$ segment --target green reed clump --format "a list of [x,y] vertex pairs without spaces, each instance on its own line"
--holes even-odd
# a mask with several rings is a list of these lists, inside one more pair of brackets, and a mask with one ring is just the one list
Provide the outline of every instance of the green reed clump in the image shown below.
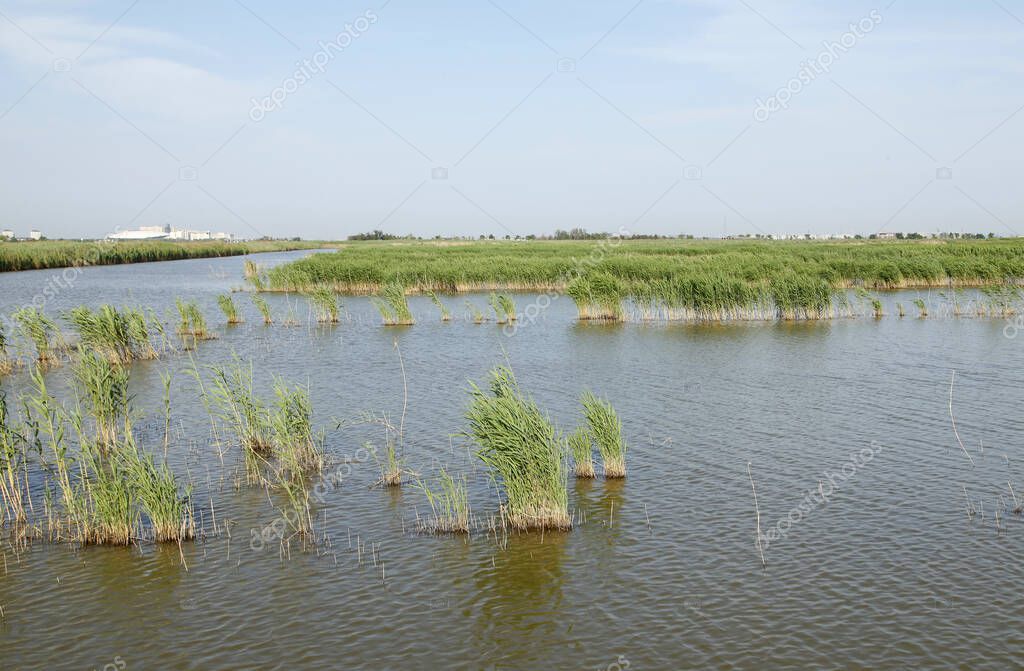
[[467,299],[465,302],[467,309],[474,324],[482,324],[485,320],[485,315],[476,304]]
[[180,298],[176,300],[176,305],[180,318],[178,330],[178,334],[184,336],[190,336],[198,340],[207,339],[211,337],[209,333],[205,317],[199,307],[195,302],[184,302]]
[[96,441],[100,446],[113,444],[117,440],[119,433],[118,428],[126,418],[126,410],[130,401],[128,391],[129,372],[127,367],[113,361],[96,351],[87,351],[80,355],[74,365],[74,376],[78,395],[84,399],[87,408],[96,425]]
[[575,475],[578,478],[589,479],[595,477],[595,472],[592,454],[592,437],[585,427],[579,427],[567,436],[567,440],[569,451],[573,458]]
[[217,299],[219,307],[226,318],[227,324],[232,325],[239,324],[243,321],[239,315],[237,308],[231,296],[229,295],[219,295]]
[[244,276],[246,280],[251,280],[260,276],[262,272],[262,267],[250,259],[244,259]]
[[590,436],[597,445],[602,458],[604,474],[606,478],[622,478],[626,475],[625,456],[627,447],[622,434],[622,423],[611,404],[607,401],[599,398],[590,391],[585,391],[581,398]]
[[489,299],[489,303],[493,310],[498,324],[505,324],[516,320],[516,311],[514,301],[506,295],[491,292]]
[[374,301],[385,325],[413,325],[415,321],[408,305],[405,287],[398,283],[391,283],[382,287]]
[[135,359],[142,359],[147,360],[159,358],[159,352],[153,342],[151,331],[151,325],[160,336],[164,338],[163,325],[152,311],[148,315],[141,309],[124,308],[123,316],[127,323],[127,335],[132,355]]
[[196,534],[194,511],[191,499],[191,485],[185,488],[184,494],[180,493],[176,477],[166,463],[157,465],[153,456],[138,449],[129,431],[126,438],[117,455],[124,462],[126,474],[131,484],[132,493],[140,509],[149,519],[153,539],[157,542],[177,542],[194,539]]
[[35,307],[24,307],[15,311],[12,315],[16,325],[18,334],[24,341],[33,344],[35,351],[35,359],[39,364],[50,365],[58,363],[60,354],[66,349],[63,339],[56,324]]
[[275,454],[287,472],[293,474],[308,472],[320,473],[324,466],[325,459],[322,448],[322,437],[314,432],[311,419],[312,409],[308,389],[303,387],[291,387],[279,378],[274,385],[276,400],[276,407],[270,419]]
[[915,306],[919,309],[919,317],[924,318],[928,316],[928,309],[927,305],[923,299],[918,298],[913,301]]
[[[230,365],[208,365],[212,380],[208,391],[203,387],[202,394],[208,410],[213,418],[217,419],[230,430],[241,446],[251,473],[273,452],[273,429],[270,412],[254,392],[252,365],[246,367],[236,358]],[[198,371],[193,371],[194,375],[198,376]]]
[[67,319],[79,336],[81,349],[100,353],[112,362],[127,363],[136,359],[149,359],[158,358],[159,354],[152,341],[146,315],[141,310],[128,308],[120,311],[110,305],[104,305],[95,311],[83,306],[75,308],[68,313]]
[[323,285],[319,285],[309,289],[306,294],[318,323],[339,323],[339,304],[337,296],[331,288]]
[[263,297],[257,294],[253,294],[252,299],[253,303],[262,316],[264,325],[269,325],[273,323],[273,319],[269,305]]
[[832,316],[832,290],[826,281],[812,277],[799,275],[789,272],[773,277],[770,282],[769,292],[776,309],[777,317],[782,320],[808,320],[825,319]]
[[441,321],[446,322],[451,320],[451,314],[449,310],[434,291],[430,290],[425,293],[429,297],[433,304],[439,308],[441,315]]
[[880,300],[876,298],[872,298],[871,301],[873,313],[875,318],[879,319],[883,317],[883,306]]
[[608,273],[589,273],[578,277],[568,285],[566,292],[576,303],[579,320],[598,320],[621,321],[623,317],[622,302],[625,297],[625,289],[619,279]]
[[498,302],[508,321],[512,322],[517,320],[517,316],[516,307],[514,301],[510,296],[503,294],[498,294]]
[[13,371],[17,365],[17,361],[10,356],[6,328],[2,320],[0,323],[0,376],[8,374]]
[[28,520],[26,506],[28,498],[27,463],[27,444],[24,438],[15,428],[8,414],[7,396],[5,392],[0,392],[0,505],[0,526],[5,524],[20,525]]
[[82,477],[76,490],[77,506],[80,511],[74,531],[78,541],[84,544],[128,545],[137,537],[140,521],[140,513],[134,489],[132,475],[124,458],[121,445],[100,444],[80,433]]
[[[63,408],[49,392],[42,368],[33,366],[30,370],[31,387],[24,400],[27,422],[31,423],[35,443],[41,454],[44,437],[52,454],[51,468],[52,478],[57,481],[64,518],[54,518],[57,512],[48,502],[47,506],[51,535],[59,534],[65,520],[72,530],[80,528],[86,519],[87,511],[82,498],[71,477],[72,458],[68,453],[68,442],[66,438],[66,414]],[[80,415],[76,426],[81,429]]]
[[439,471],[437,483],[432,487],[422,480],[418,480],[417,487],[423,491],[431,507],[431,517],[421,525],[421,529],[434,533],[449,534],[469,534],[471,513],[465,476],[453,477],[442,467]]
[[522,393],[511,370],[504,366],[492,370],[490,388],[487,392],[471,382],[471,402],[466,414],[470,427],[468,434],[479,446],[477,455],[491,471],[492,476],[504,486],[506,500],[503,511],[509,524],[515,529],[544,528],[569,528],[573,524],[568,509],[564,452],[554,426],[533,401]]

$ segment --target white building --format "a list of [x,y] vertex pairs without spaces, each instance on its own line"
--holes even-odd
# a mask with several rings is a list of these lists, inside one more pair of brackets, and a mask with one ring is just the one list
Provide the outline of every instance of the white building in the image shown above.
[[41,240],[43,236],[42,232],[38,231],[39,230],[31,229],[28,237],[32,240]]
[[113,240],[140,240],[163,239],[168,238],[171,230],[169,226],[161,227],[143,227],[134,230],[120,231],[108,235],[107,238]]
[[173,228],[169,225],[159,227],[141,227],[137,229],[116,232],[108,235],[106,239],[115,240],[158,240],[163,239],[181,241],[220,240],[228,241],[233,240],[233,234],[223,232],[199,231]]
[[3,229],[0,233],[0,238],[4,238],[12,240],[15,238],[15,234],[13,230],[7,229]]

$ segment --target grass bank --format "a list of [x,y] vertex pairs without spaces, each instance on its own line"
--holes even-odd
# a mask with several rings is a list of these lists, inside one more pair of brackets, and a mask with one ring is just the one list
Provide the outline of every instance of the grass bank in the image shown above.
[[182,242],[156,241],[90,241],[44,240],[36,241],[0,242],[0,272],[57,268],[85,265],[112,265],[133,263],[233,256],[255,253],[320,248],[331,246],[326,243],[294,241],[261,241],[239,242],[207,241]]

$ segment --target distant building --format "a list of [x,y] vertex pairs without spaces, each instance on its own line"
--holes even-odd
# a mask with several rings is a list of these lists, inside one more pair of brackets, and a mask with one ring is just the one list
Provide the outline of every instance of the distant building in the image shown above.
[[876,235],[878,239],[896,239],[896,233],[892,232],[880,232]]
[[15,234],[13,230],[7,229],[3,229],[5,230],[0,231],[0,238],[3,238],[11,240],[15,239]]
[[132,230],[120,231],[108,235],[106,239],[115,240],[169,240],[184,241],[217,240],[229,241],[234,239],[233,234],[223,232],[197,231],[172,228],[169,224],[161,227],[142,227]]
[[141,240],[164,239],[168,238],[171,231],[169,226],[161,227],[143,227],[133,230],[121,231],[108,235],[107,238],[113,240]]
[[41,240],[43,236],[42,232],[34,229],[29,232],[29,238],[32,240]]

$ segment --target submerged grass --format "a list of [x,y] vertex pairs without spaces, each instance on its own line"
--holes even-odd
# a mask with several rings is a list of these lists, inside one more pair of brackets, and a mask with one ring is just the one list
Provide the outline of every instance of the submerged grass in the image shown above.
[[491,372],[490,389],[486,391],[471,383],[471,402],[466,414],[470,427],[468,434],[479,446],[477,455],[491,471],[492,477],[503,486],[506,500],[503,510],[505,519],[514,529],[549,528],[567,529],[571,527],[566,486],[566,467],[562,442],[557,437],[555,427],[532,400],[522,393],[511,370],[500,366]]
[[626,476],[625,455],[627,447],[622,434],[622,424],[611,404],[607,401],[599,398],[589,391],[585,391],[581,398],[590,437],[597,445],[602,458],[604,474],[606,478],[621,478]]

